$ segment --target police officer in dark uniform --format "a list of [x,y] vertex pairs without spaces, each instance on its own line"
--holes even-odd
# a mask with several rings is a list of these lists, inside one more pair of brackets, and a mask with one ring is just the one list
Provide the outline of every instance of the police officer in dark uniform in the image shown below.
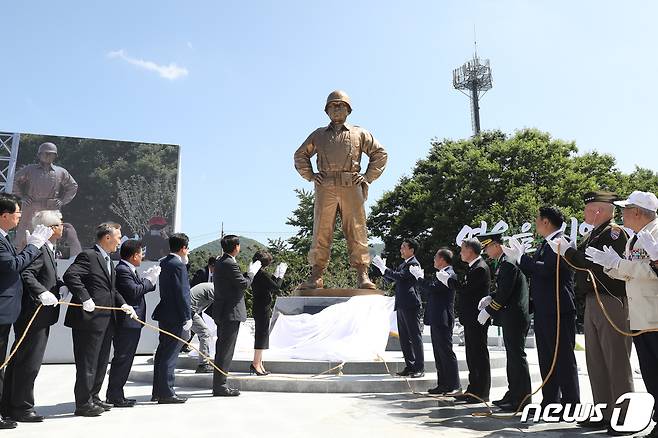
[[[530,296],[534,310],[534,329],[541,376],[545,379],[551,368],[555,351],[557,328],[556,273],[558,268],[558,257],[547,242],[563,235],[561,228],[565,221],[565,216],[557,207],[545,206],[540,208],[535,221],[536,232],[544,238],[533,256],[528,255],[516,248],[513,255],[508,248],[504,248],[505,254],[519,261],[519,265],[530,281]],[[560,328],[557,360],[552,374],[542,389],[542,407],[551,403],[574,404],[580,402],[577,362],[574,354],[576,327],[576,313],[574,299],[574,271],[564,259],[560,259],[559,268],[559,304]],[[517,243],[512,238],[511,243]]]
[[502,240],[502,233],[490,233],[477,236],[489,258],[493,260],[494,266],[495,288],[491,295],[483,298],[478,305],[480,311],[477,321],[484,325],[491,316],[494,324],[502,327],[504,344],[506,351],[508,390],[502,399],[492,402],[503,411],[514,412],[523,401],[523,406],[532,402],[530,397],[526,398],[531,392],[531,382],[525,350],[525,341],[529,328],[530,321],[529,310],[529,294],[527,281],[525,276],[515,261],[511,260],[503,253]]
[[[587,271],[576,270],[576,278],[577,290],[585,295],[585,315],[584,320],[586,361],[594,404],[606,403],[609,408],[603,411],[604,420],[595,423],[587,421],[578,424],[585,427],[605,427],[609,423],[612,410],[618,397],[623,394],[634,390],[630,360],[632,340],[616,331],[607,319],[597,301],[592,282]],[[584,194],[584,221],[595,228],[576,246],[563,237],[548,241],[554,251],[557,251],[557,242],[560,241],[560,251],[569,263],[579,268],[589,269],[594,275],[599,296],[610,318],[621,330],[630,331],[628,309],[625,285],[623,281],[610,278],[603,271],[603,267],[586,259],[585,251],[589,246],[601,250],[605,246],[610,246],[623,257],[628,235],[622,227],[614,223],[614,203],[619,197],[613,192],[597,191]]]

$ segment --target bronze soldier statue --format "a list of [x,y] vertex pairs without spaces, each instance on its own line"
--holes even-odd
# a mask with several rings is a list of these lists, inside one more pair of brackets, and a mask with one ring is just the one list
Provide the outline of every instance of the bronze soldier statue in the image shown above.
[[[364,203],[367,198],[368,186],[381,175],[387,162],[387,154],[381,144],[366,130],[360,127],[346,124],[346,120],[352,109],[348,95],[342,91],[334,91],[328,95],[325,110],[331,121],[328,126],[315,129],[294,154],[295,167],[301,176],[315,185],[314,221],[312,245],[307,258],[312,268],[310,278],[301,285],[300,289],[323,288],[322,275],[328,264],[333,235],[337,214],[340,214],[343,232],[347,242],[350,265],[358,271],[358,288],[367,289],[377,288],[369,279],[367,271],[370,261],[368,249],[366,222]],[[362,153],[370,157],[366,171],[362,175],[360,164]],[[310,158],[317,154],[317,171],[315,173]]]
[[22,218],[17,229],[15,244],[19,250],[25,246],[25,231],[31,229],[32,219],[35,213],[42,210],[59,210],[73,199],[77,193],[78,185],[66,169],[53,165],[58,153],[55,143],[47,142],[40,145],[37,154],[40,163],[25,166],[16,173],[13,192],[22,198]]

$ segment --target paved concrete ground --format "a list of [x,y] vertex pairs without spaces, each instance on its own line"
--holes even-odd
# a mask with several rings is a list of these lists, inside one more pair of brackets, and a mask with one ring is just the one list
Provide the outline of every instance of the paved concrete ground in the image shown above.
[[[55,436],[98,438],[123,436],[146,438],[150,437],[205,436],[240,437],[356,437],[422,437],[426,436],[473,437],[514,437],[531,433],[538,437],[606,436],[601,433],[593,433],[571,425],[523,424],[516,419],[474,418],[471,413],[484,411],[483,406],[459,407],[447,402],[409,394],[304,394],[245,392],[238,398],[212,398],[207,390],[177,388],[179,394],[189,396],[190,400],[184,405],[158,405],[149,401],[151,385],[130,383],[126,386],[126,396],[139,399],[138,407],[123,409],[116,408],[97,418],[73,417],[74,365],[44,365],[36,383],[37,411],[50,417],[42,424],[20,424],[16,430],[1,432],[6,436],[34,437]],[[592,401],[584,360],[584,352],[577,352],[583,401]],[[496,388],[491,394],[493,399],[501,397],[504,388]],[[636,374],[636,390],[645,390],[638,373]],[[534,350],[529,350],[531,367],[537,365]],[[143,363],[147,358],[143,356],[137,359]]]

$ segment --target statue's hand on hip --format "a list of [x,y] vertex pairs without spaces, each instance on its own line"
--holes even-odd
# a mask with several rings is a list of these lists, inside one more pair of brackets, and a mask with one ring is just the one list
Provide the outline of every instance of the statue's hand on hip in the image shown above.
[[365,182],[366,182],[365,178],[362,174],[358,173],[354,173],[352,177],[353,184],[356,185],[360,185]]
[[318,184],[322,184],[324,177],[322,173],[320,172],[314,174],[314,182]]

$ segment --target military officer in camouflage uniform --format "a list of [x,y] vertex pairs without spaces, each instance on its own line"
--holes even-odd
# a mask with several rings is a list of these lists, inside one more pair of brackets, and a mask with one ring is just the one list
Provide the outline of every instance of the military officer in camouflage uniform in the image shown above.
[[[358,288],[375,289],[375,285],[370,281],[367,271],[370,261],[368,249],[366,222],[364,203],[367,198],[368,186],[382,174],[387,161],[387,153],[371,133],[361,127],[345,124],[347,117],[352,111],[350,100],[344,91],[334,91],[328,96],[325,109],[332,122],[327,126],[316,129],[303,143],[294,154],[295,167],[302,177],[315,183],[314,223],[312,244],[307,258],[312,268],[311,277],[299,287],[305,289],[323,288],[322,275],[328,264],[333,235],[337,214],[341,217],[343,232],[347,242],[350,265],[358,271]],[[360,164],[362,153],[370,157],[366,171],[362,175]],[[310,158],[317,154],[317,171],[315,173]]]
[[[606,403],[609,409],[604,410],[604,420],[595,424],[588,421],[581,423],[582,426],[591,426],[596,427],[607,426],[617,398],[623,394],[634,390],[630,360],[632,340],[618,333],[606,318],[596,299],[592,282],[586,271],[576,270],[576,280],[578,292],[586,295],[584,324],[585,332],[585,347],[587,367],[594,403]],[[603,267],[587,259],[585,251],[590,247],[602,250],[604,245],[612,248],[618,254],[623,256],[628,238],[626,231],[620,226],[614,223],[614,207],[613,202],[618,200],[617,194],[611,192],[597,191],[584,194],[584,221],[595,228],[575,247],[563,237],[549,242],[554,251],[558,250],[556,242],[560,242],[560,251],[567,261],[576,267],[588,269],[594,273],[600,298],[610,318],[622,330],[629,332],[629,317],[626,290],[624,281],[610,278],[603,272]]]
[[77,193],[78,185],[66,169],[53,165],[58,153],[56,145],[50,142],[39,145],[38,152],[39,163],[25,166],[16,173],[13,192],[22,198],[22,210],[23,218],[19,224],[16,234],[16,246],[20,251],[25,245],[25,231],[29,229],[33,217],[36,212],[43,210],[59,210],[73,199]]

